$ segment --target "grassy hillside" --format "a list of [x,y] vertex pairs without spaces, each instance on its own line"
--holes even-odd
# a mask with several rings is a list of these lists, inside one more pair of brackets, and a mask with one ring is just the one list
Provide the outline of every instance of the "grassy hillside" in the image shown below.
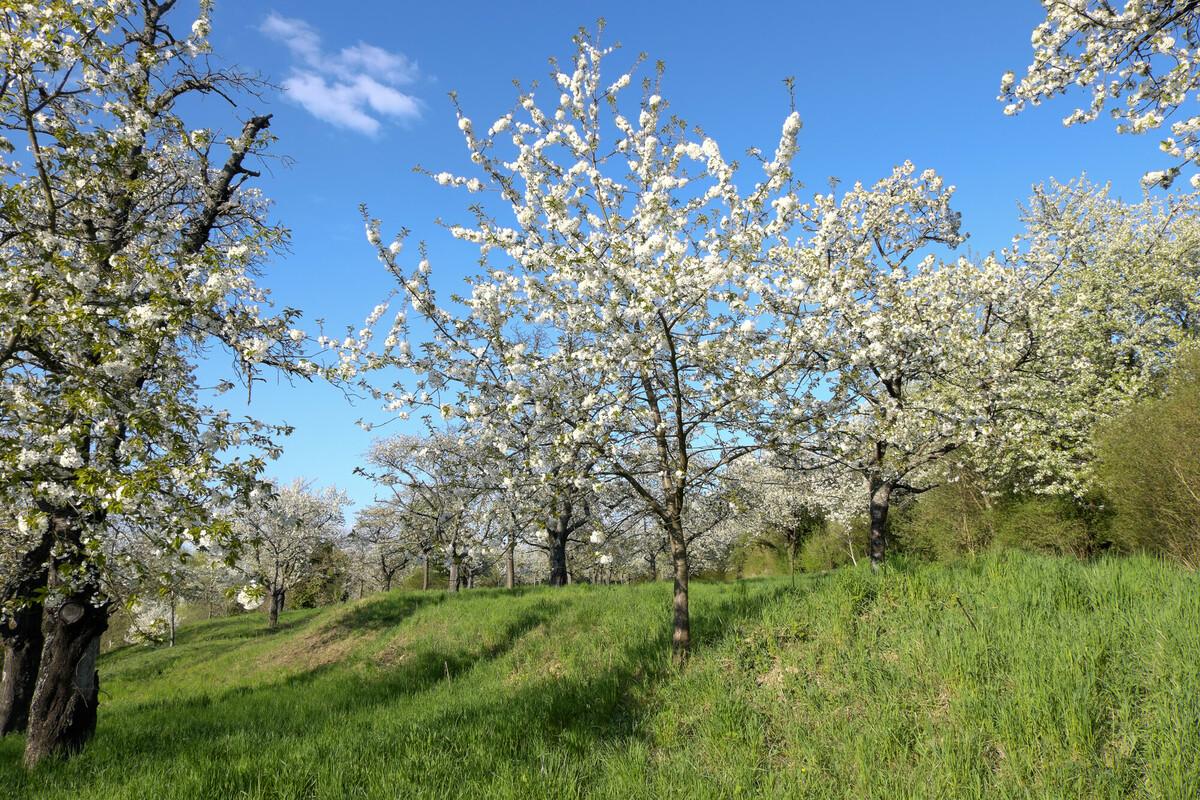
[[1200,586],[1197,576],[1147,559],[1110,560],[1090,565],[1007,553],[957,567],[910,565],[877,574],[853,569],[798,579],[695,586],[696,657],[682,674],[666,666],[667,585],[444,593],[397,593],[331,609],[287,613],[281,630],[267,634],[259,616],[221,620],[184,629],[175,649],[124,648],[102,659],[105,692],[98,738],[82,757],[25,774],[19,769],[20,739],[0,741],[0,794],[18,798],[131,798],[702,797],[1191,798],[1200,795]]

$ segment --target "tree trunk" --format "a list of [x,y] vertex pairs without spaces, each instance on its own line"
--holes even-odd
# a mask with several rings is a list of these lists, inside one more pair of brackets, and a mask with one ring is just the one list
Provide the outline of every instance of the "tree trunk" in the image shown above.
[[37,682],[31,706],[24,761],[31,768],[49,756],[65,756],[78,752],[95,733],[100,676],[96,668],[101,636],[108,626],[108,605],[93,605],[96,587],[86,587],[74,593],[59,607],[46,610],[45,640]]
[[428,590],[430,583],[430,563],[428,554],[424,554],[423,565],[422,590]]
[[[393,572],[384,572],[384,591],[386,592],[391,590],[392,583],[393,579]],[[362,596],[361,581],[360,583],[360,599]]]
[[510,541],[506,554],[506,589],[513,589],[515,586],[515,538]]
[[273,629],[277,627],[280,612],[283,610],[285,602],[285,590],[272,590],[271,595],[271,601],[269,609],[269,619],[268,623],[269,627]]
[[449,563],[448,591],[453,592],[458,592],[460,583],[460,578],[459,574],[460,566],[457,556],[452,554]]
[[870,525],[868,550],[871,563],[873,569],[879,569],[886,555],[888,526],[888,516],[890,505],[890,496],[893,488],[891,483],[872,478],[870,484]]
[[15,601],[25,600],[25,604],[14,612],[9,625],[0,629],[0,636],[4,649],[3,674],[0,680],[0,736],[26,730],[44,642],[42,626],[43,610],[40,593],[46,588],[49,574],[47,565],[54,538],[47,532],[36,547],[24,554],[14,568],[9,581],[5,583],[0,600]]
[[38,603],[21,609],[14,613],[8,629],[4,631],[3,673],[0,682],[0,736],[25,731],[28,724],[30,707],[33,697],[44,640],[42,629],[42,605]]
[[648,557],[648,578],[653,582],[658,580],[657,551],[652,551]]
[[686,541],[680,524],[679,530],[672,530],[671,541],[672,558],[674,570],[672,657],[675,664],[681,666],[685,664],[690,654],[689,577],[689,565]]
[[550,540],[549,562],[550,570],[549,582],[551,586],[566,586],[569,581],[566,549],[568,536],[565,531],[558,528],[548,527],[547,530]]
[[173,594],[170,601],[169,628],[169,646],[174,648],[176,640],[176,600]]

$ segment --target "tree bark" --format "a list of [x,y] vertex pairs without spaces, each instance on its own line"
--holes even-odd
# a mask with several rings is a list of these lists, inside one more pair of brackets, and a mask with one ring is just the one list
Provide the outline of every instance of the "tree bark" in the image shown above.
[[513,589],[515,585],[515,539],[511,539],[506,554],[506,589]]
[[269,615],[268,626],[273,629],[277,627],[280,613],[284,609],[286,591],[282,590],[272,590],[271,595],[271,600],[269,608]]
[[793,589],[795,585],[795,566],[796,548],[794,542],[797,541],[793,538],[789,538],[786,544],[787,548],[788,565],[790,581]]
[[551,586],[564,586],[568,584],[567,551],[566,553],[568,535],[562,527],[548,526],[547,530],[550,540],[549,561],[550,571],[549,582]]
[[686,663],[690,654],[689,574],[689,565],[686,541],[681,526],[678,531],[672,530],[671,545],[674,572],[672,657],[674,664],[681,666]]
[[424,554],[423,565],[422,590],[428,590],[430,585],[430,563],[428,554]]
[[451,592],[458,592],[460,583],[460,578],[459,573],[460,567],[458,558],[456,554],[452,554],[449,560],[449,565],[448,590]]
[[30,708],[35,688],[44,640],[42,629],[42,605],[38,603],[21,609],[14,613],[10,628],[4,632],[3,674],[0,680],[0,736],[25,731],[28,724]]
[[892,483],[872,477],[870,484],[870,525],[868,549],[872,568],[877,569],[881,566],[886,554],[888,530],[888,517],[890,506],[890,498],[893,488]]
[[96,667],[101,636],[108,626],[108,604],[93,604],[96,586],[85,586],[68,597],[66,601],[54,609],[46,608],[45,640],[38,678],[31,706],[24,761],[30,769],[49,756],[66,756],[80,751],[96,730],[99,678]]
[[48,579],[48,562],[54,537],[47,532],[36,547],[24,554],[15,568],[9,581],[4,584],[2,599],[12,601],[24,600],[26,604],[15,611],[10,625],[0,629],[0,636],[4,649],[3,675],[0,679],[0,736],[26,730],[44,642],[42,626],[43,608],[38,592],[45,589]]

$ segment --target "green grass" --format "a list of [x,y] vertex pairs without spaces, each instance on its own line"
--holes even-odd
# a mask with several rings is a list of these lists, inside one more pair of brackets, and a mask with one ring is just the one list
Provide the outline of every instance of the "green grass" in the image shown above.
[[857,568],[797,579],[694,586],[695,658],[682,673],[666,665],[667,585],[477,590],[451,598],[440,592],[398,592],[335,608],[285,613],[281,630],[267,634],[258,615],[214,621],[185,628],[175,649],[123,648],[102,659],[104,698],[97,738],[81,757],[22,773],[19,737],[0,741],[0,796],[19,798],[679,798],[683,797],[876,798],[1194,798],[1200,795],[1200,582],[1196,575],[1144,558],[1084,563],[1014,554],[992,555],[960,566],[900,565],[877,575]]

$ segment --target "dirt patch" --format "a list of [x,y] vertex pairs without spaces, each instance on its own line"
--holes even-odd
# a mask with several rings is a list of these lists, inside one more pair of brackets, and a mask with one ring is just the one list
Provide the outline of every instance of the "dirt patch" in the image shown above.
[[551,658],[535,663],[526,661],[516,664],[505,678],[506,685],[513,686],[519,686],[537,680],[558,680],[567,674],[567,667],[558,659]]
[[778,657],[770,670],[757,676],[756,681],[757,686],[779,691],[787,684],[790,677],[799,674],[800,670],[794,666],[783,666]]
[[350,634],[323,627],[293,638],[279,648],[264,655],[260,661],[264,666],[303,669],[310,669],[346,660],[351,653],[369,637],[363,634]]

